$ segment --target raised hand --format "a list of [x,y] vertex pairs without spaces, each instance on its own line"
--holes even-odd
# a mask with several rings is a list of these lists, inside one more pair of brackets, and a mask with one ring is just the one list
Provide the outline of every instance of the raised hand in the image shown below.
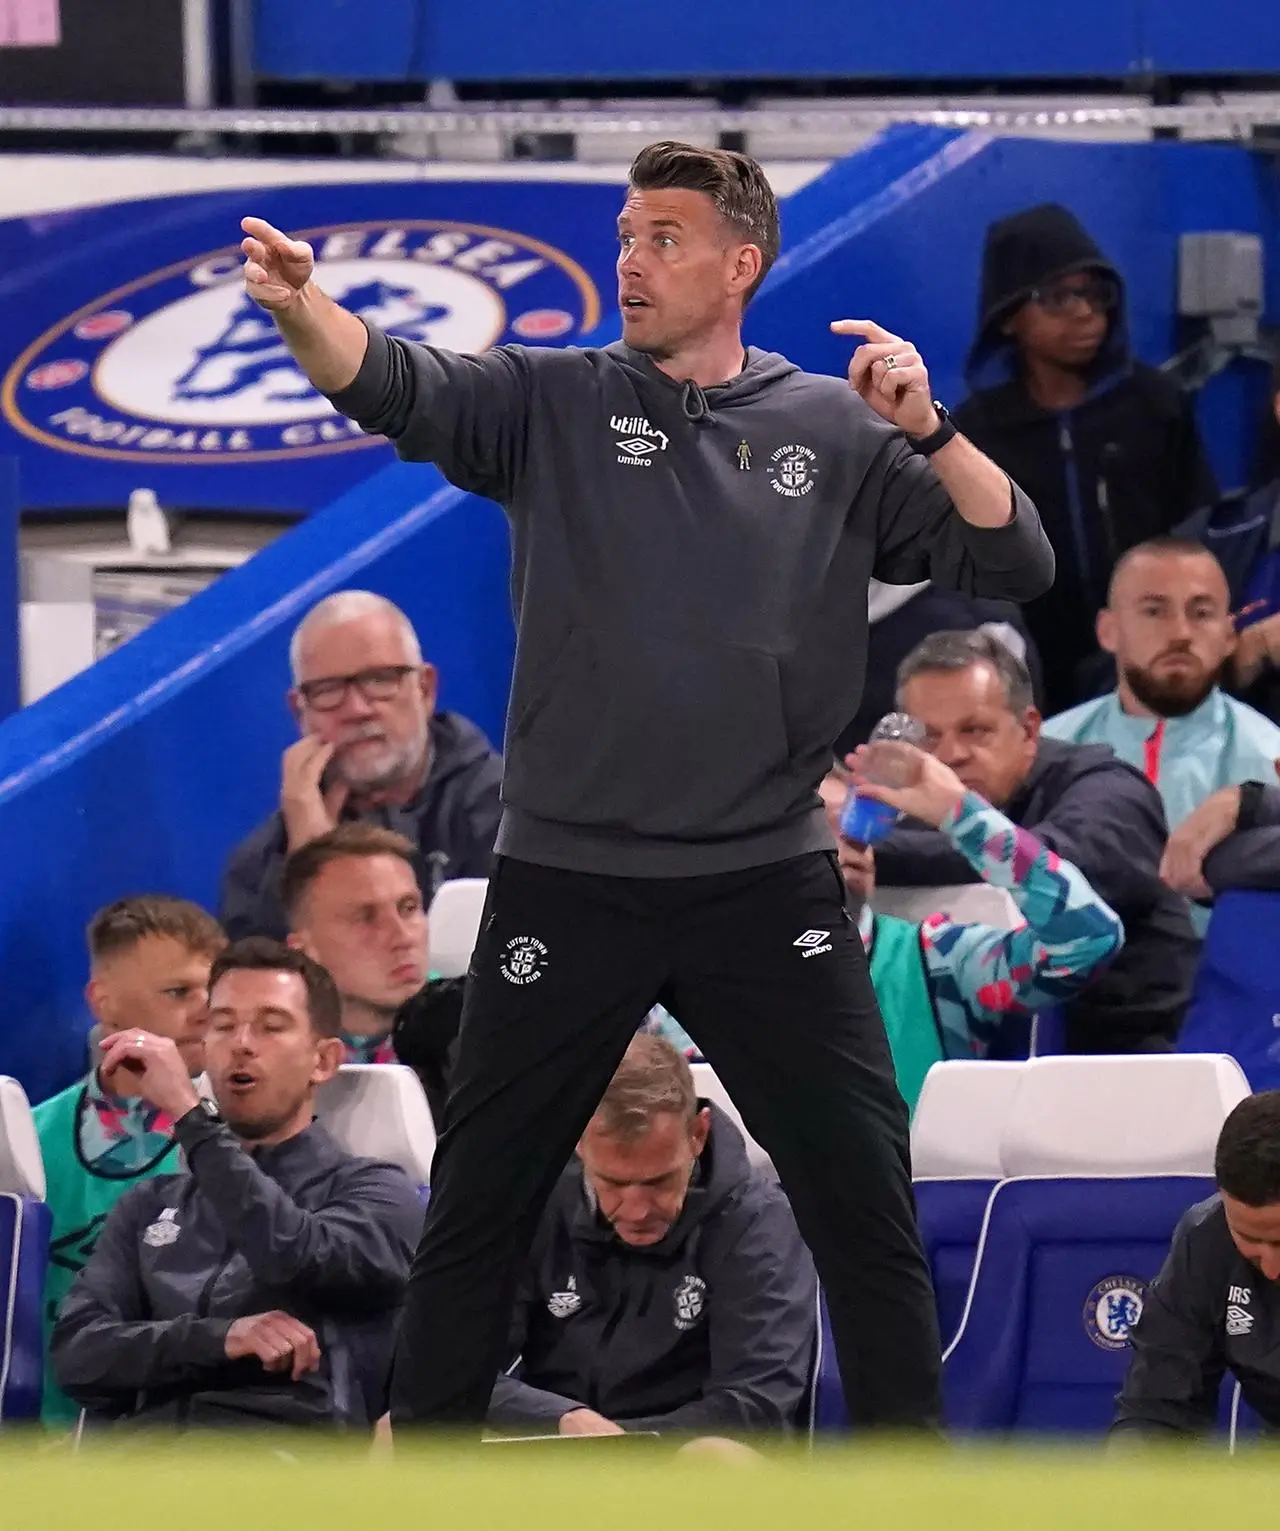
[[176,1120],[198,1104],[199,1096],[176,1044],[171,1039],[133,1028],[105,1037],[101,1047],[100,1076],[107,1089],[119,1094],[139,1094],[150,1103]]
[[932,434],[940,426],[926,367],[914,345],[870,320],[838,320],[829,326],[834,334],[859,337],[864,341],[854,352],[848,371],[849,384],[877,414],[912,436],[923,437]]
[[262,307],[272,313],[284,312],[293,305],[314,274],[314,257],[312,247],[304,241],[290,239],[274,226],[262,219],[247,217],[240,223],[245,236],[240,246],[246,258],[244,271],[246,292]]
[[[874,799],[934,827],[939,827],[965,796],[966,789],[953,770],[929,753],[903,741],[879,741],[861,746],[845,760],[858,795]],[[890,774],[899,785],[887,786],[868,779],[868,769],[881,779]]]
[[339,779],[327,784],[323,778],[335,752],[335,746],[313,735],[305,735],[286,749],[282,758],[282,773],[280,805],[289,849],[294,850],[334,828],[349,794],[348,785]]

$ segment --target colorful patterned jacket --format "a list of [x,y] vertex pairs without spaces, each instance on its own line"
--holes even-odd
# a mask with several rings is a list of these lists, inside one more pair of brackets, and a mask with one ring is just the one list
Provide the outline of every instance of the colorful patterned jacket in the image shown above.
[[[980,1054],[1006,1016],[1047,1010],[1073,997],[1101,964],[1112,958],[1124,942],[1122,922],[1073,865],[1065,861],[975,793],[969,792],[939,829],[987,884],[1007,890],[1018,906],[1024,922],[1011,930],[956,920],[944,912],[932,915],[919,926],[919,958],[923,965],[923,988],[932,1004],[934,1015],[906,1018],[912,1024],[937,1028],[943,1057],[969,1057]],[[696,1046],[670,1016],[661,1011],[649,1026],[696,1056]],[[864,906],[859,922],[864,944],[871,949],[877,918]],[[899,995],[910,986],[893,984]]]

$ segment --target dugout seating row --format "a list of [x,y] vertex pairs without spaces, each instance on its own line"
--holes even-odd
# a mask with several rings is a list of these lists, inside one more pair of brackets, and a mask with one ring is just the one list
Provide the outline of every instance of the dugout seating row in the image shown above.
[[[1022,1064],[947,1063],[936,1066],[926,1082],[913,1132],[922,1231],[937,1290],[943,1339],[947,1423],[962,1430],[1102,1430],[1127,1361],[1126,1331],[1140,1309],[1142,1286],[1159,1268],[1175,1222],[1188,1205],[1210,1193],[1213,1145],[1224,1116],[1248,1090],[1243,1076],[1230,1058],[1176,1056],[1044,1059]],[[0,1421],[36,1417],[40,1395],[40,1310],[49,1232],[42,1165],[26,1099],[15,1080],[0,1080],[0,1309],[6,1318],[0,1365]],[[322,1093],[317,1110],[330,1131],[349,1151],[397,1162],[425,1192],[436,1137],[429,1110],[412,1071],[398,1066],[348,1065]],[[829,1337],[816,1358],[812,1416],[819,1427],[839,1426],[847,1417]],[[699,1092],[742,1120],[708,1064],[696,1066]],[[748,1136],[750,1156],[762,1163],[764,1151]]]
[[1128,1361],[1128,1332],[1140,1313],[1144,1288],[1161,1266],[1176,1222],[1190,1205],[1213,1193],[1213,1152],[1222,1122],[1250,1088],[1237,1062],[1224,1055],[1053,1057],[1022,1063],[947,1063],[936,1066],[925,1081],[912,1132],[922,1236],[934,1275],[943,1342],[945,1419],[952,1430],[1087,1433],[1106,1430]]

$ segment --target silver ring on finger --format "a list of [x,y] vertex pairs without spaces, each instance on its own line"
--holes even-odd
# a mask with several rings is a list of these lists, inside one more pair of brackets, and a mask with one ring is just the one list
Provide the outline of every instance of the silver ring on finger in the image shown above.
[[884,358],[884,365],[887,370],[895,370],[899,365],[897,357],[892,354]]

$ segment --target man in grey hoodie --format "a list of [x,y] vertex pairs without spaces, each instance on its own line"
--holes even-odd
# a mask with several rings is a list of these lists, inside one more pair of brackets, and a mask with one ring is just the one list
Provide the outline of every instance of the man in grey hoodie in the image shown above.
[[392,1396],[392,1422],[479,1423],[500,1365],[521,1262],[547,1198],[644,1014],[660,999],[694,1035],[777,1167],[825,1285],[854,1424],[930,1428],[937,1425],[939,1350],[930,1284],[912,1210],[906,1116],[818,792],[836,736],[856,710],[865,661],[868,580],[919,581],[1022,601],[1050,586],[1053,558],[1030,501],[933,404],[926,367],[912,343],[864,319],[832,326],[860,340],[846,381],[806,374],[780,356],[742,346],[742,312],[779,250],[777,204],[760,167],[744,156],[663,142],[636,158],[618,228],[623,340],[602,349],[499,348],[476,357],[391,339],[333,303],[314,280],[312,249],[257,219],[245,219],[246,283],[314,385],[367,430],[387,434],[405,459],[434,462],[455,485],[500,501],[513,524],[513,592],[519,636],[505,750],[504,811],[424,1237],[404,1310]]

